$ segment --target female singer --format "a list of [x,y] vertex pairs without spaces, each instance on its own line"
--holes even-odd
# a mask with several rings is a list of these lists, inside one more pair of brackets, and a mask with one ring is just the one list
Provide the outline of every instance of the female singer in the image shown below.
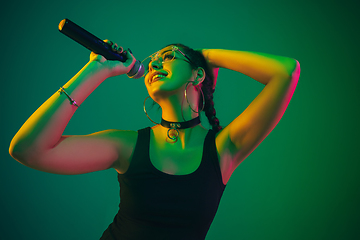
[[[262,141],[271,132],[283,115],[295,90],[300,73],[299,63],[294,59],[256,52],[236,51],[217,49],[194,50],[181,44],[170,44],[152,55],[143,62],[146,69],[145,76],[145,84],[150,97],[162,108],[162,120],[154,126],[136,131],[108,130],[80,136],[63,136],[63,131],[74,113],[87,97],[107,78],[128,73],[135,61],[131,53],[127,51],[128,60],[124,63],[117,61],[108,61],[104,57],[92,53],[89,62],[68,82],[50,97],[24,124],[12,140],[10,148],[10,155],[24,165],[42,171],[58,174],[81,174],[113,168],[117,171],[120,184],[120,209],[114,220],[102,235],[101,240],[130,239],[180,239],[194,240],[204,239],[217,210],[222,194],[231,175],[237,167]],[[246,75],[263,84],[264,88],[261,92],[244,111],[227,126],[221,127],[214,108],[213,97],[219,68],[226,68]],[[205,112],[212,129],[208,130],[201,125],[200,111]],[[122,52],[122,48],[108,41],[114,51]],[[124,102],[133,99],[120,99]],[[239,109],[227,109],[232,112]]]

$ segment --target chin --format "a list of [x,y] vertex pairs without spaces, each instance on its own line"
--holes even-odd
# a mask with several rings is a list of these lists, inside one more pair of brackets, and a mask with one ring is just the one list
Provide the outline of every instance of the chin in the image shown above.
[[180,88],[173,88],[169,86],[165,86],[165,85],[160,84],[158,85],[154,85],[148,88],[148,92],[151,97],[156,101],[156,99],[162,99],[177,95],[182,96],[184,95],[184,91]]

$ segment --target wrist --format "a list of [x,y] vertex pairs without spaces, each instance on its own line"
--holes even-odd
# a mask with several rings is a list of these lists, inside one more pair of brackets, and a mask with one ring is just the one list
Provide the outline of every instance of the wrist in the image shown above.
[[111,69],[107,65],[102,62],[94,60],[90,60],[85,66],[84,68],[85,68],[89,75],[93,75],[104,80],[112,76],[111,73]]

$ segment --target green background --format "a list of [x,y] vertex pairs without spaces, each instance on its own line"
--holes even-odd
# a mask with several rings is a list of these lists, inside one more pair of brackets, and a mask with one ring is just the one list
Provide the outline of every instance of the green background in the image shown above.
[[[249,157],[235,171],[227,186],[217,214],[206,239],[240,239],[249,240],[272,239],[277,240],[360,239],[359,176],[359,139],[359,26],[358,1],[289,1],[273,0],[237,1],[233,0],[213,1],[130,1],[100,0],[22,1],[1,3],[1,99],[0,190],[0,239],[28,239],[45,240],[98,239],[118,211],[119,193],[115,170],[111,170],[74,176],[53,175],[28,168],[13,160],[8,153],[9,142],[26,119],[50,96],[71,78],[88,61],[89,51],[58,32],[57,27],[61,19],[68,18],[102,39],[110,39],[123,46],[130,47],[137,58],[142,59],[169,43],[180,42],[195,48],[219,48],[262,52],[292,57],[300,62],[302,70],[298,86],[286,112],[277,127]],[[141,109],[147,93],[142,80],[133,80],[121,75],[107,80],[84,102],[68,125],[65,134],[86,134],[110,128],[135,130],[152,125]],[[225,70],[220,70],[215,99],[217,114],[223,127],[240,114],[262,89],[262,85],[241,74]]]

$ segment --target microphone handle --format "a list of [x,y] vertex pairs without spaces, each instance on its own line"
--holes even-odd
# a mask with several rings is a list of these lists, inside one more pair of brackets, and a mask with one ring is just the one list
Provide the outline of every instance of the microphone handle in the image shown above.
[[[111,46],[92,34],[68,19],[63,19],[59,24],[59,31],[80,44],[96,54],[99,54],[103,56],[108,60],[117,60],[123,62],[127,61],[126,51],[120,54],[112,50]],[[127,75],[131,78],[139,78],[142,76],[142,72],[143,68],[141,62],[137,61]]]

